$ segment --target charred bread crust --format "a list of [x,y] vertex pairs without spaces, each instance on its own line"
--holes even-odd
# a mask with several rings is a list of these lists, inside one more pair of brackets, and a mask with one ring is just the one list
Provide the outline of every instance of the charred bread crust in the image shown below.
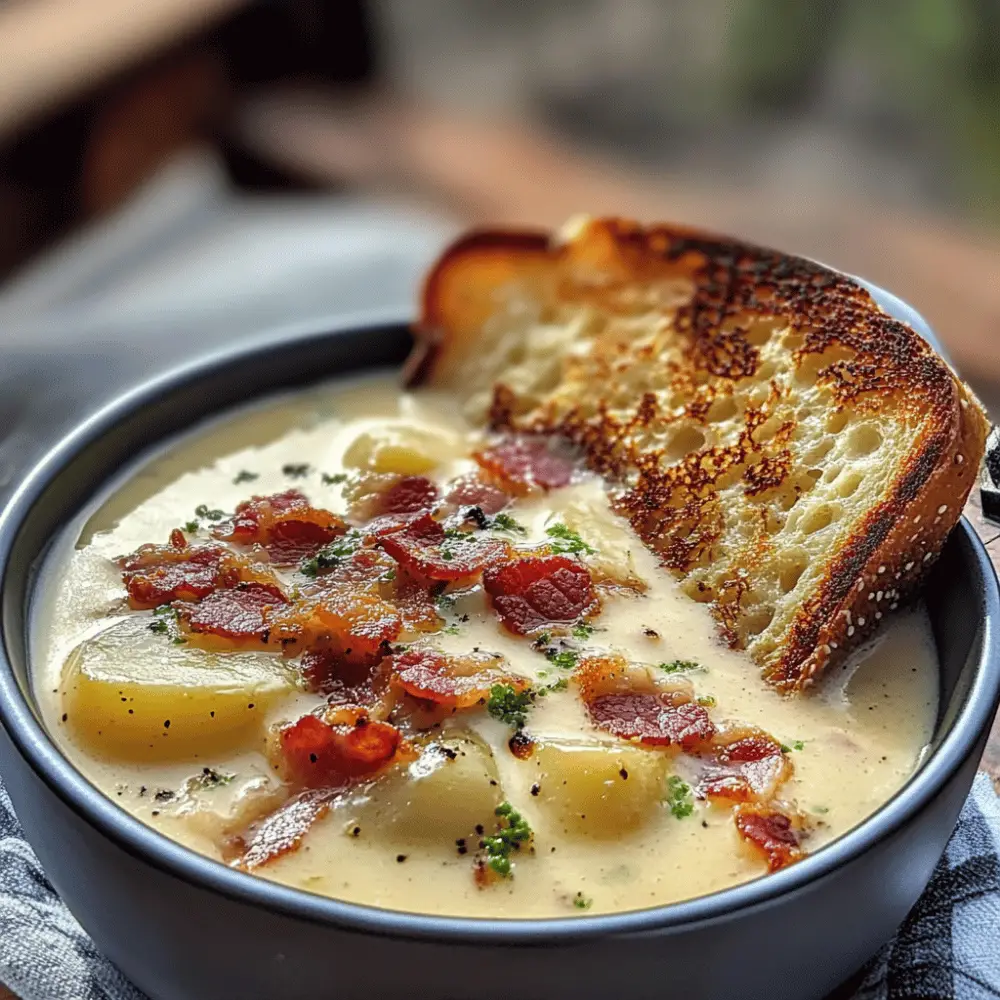
[[[964,384],[913,330],[883,312],[864,289],[849,277],[807,260],[684,227],[604,219],[591,222],[565,242],[539,232],[473,232],[449,247],[427,277],[415,351],[408,369],[410,383],[447,383],[476,352],[476,333],[496,308],[501,288],[516,282],[523,294],[572,303],[599,303],[614,312],[618,289],[642,287],[667,275],[691,280],[691,298],[672,319],[692,371],[717,394],[759,372],[760,352],[747,332],[748,320],[778,320],[803,334],[793,357],[796,367],[824,360],[817,375],[832,392],[832,407],[877,416],[883,411],[914,431],[890,485],[865,513],[861,525],[826,558],[821,581],[797,610],[775,652],[759,660],[766,678],[782,690],[801,689],[865,638],[919,585],[958,520],[976,477],[988,428],[981,407]],[[593,468],[613,478],[638,469],[638,481],[618,506],[666,566],[683,578],[700,552],[689,539],[711,534],[712,494],[720,466],[743,469],[748,495],[776,486],[787,472],[787,451],[781,451],[781,429],[775,447],[752,454],[752,468],[746,468],[756,426],[749,408],[742,448],[713,450],[710,475],[701,456],[689,456],[674,469],[663,470],[659,455],[645,456],[620,448],[620,430],[609,423],[575,422],[572,414],[533,416],[529,425],[517,413],[515,393],[498,381],[490,417],[493,426],[567,435],[583,448]],[[693,522],[671,532],[666,501],[681,488],[691,498]],[[733,619],[739,612],[738,590],[735,604],[714,600],[711,607],[728,642],[739,645]],[[689,417],[705,419],[710,397],[702,390],[689,408]]]

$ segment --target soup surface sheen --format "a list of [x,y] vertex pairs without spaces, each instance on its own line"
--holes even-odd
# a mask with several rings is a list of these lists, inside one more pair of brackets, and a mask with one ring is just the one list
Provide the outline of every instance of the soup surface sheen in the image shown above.
[[[937,667],[928,620],[921,608],[894,616],[875,643],[805,697],[782,698],[766,685],[747,658],[720,645],[706,608],[688,599],[621,520],[611,513],[603,482],[585,474],[569,485],[515,499],[505,510],[527,533],[493,531],[519,547],[553,540],[552,525],[564,525],[595,552],[569,552],[601,579],[642,581],[635,587],[601,588],[601,611],[584,627],[557,628],[538,642],[505,630],[479,585],[439,604],[444,627],[411,640],[447,653],[498,652],[536,692],[526,711],[524,758],[507,747],[513,728],[480,705],[435,717],[439,725],[413,740],[423,752],[369,780],[355,782],[327,802],[298,845],[255,869],[258,875],[317,893],[384,908],[475,917],[545,917],[639,909],[705,894],[765,874],[768,861],[736,831],[733,800],[698,796],[700,759],[668,749],[630,744],[595,726],[572,675],[580,660],[614,650],[688,692],[716,724],[758,727],[774,737],[795,771],[778,796],[795,807],[803,849],[810,853],[851,828],[885,802],[911,774],[932,734],[937,705]],[[477,469],[471,455],[484,438],[465,426],[451,400],[431,394],[401,395],[392,377],[378,376],[318,389],[255,408],[198,431],[145,465],[102,504],[48,562],[45,604],[36,613],[36,688],[49,728],[76,766],[121,807],[164,834],[210,857],[232,863],[259,819],[279,807],[292,794],[268,754],[274,727],[316,709],[326,697],[306,690],[282,651],[213,653],[195,648],[153,612],[128,608],[118,558],[187,524],[191,541],[209,541],[214,519],[249,497],[299,488],[315,506],[344,515],[361,467],[420,472],[439,486]],[[483,840],[504,827],[493,811],[504,800],[521,813],[534,835],[512,852],[509,875],[483,866]],[[207,695],[178,698],[162,685],[192,675],[219,678]],[[173,727],[148,738],[149,712],[174,713]],[[278,574],[291,587],[301,576],[290,570]],[[212,728],[222,717],[237,721],[227,729]]]

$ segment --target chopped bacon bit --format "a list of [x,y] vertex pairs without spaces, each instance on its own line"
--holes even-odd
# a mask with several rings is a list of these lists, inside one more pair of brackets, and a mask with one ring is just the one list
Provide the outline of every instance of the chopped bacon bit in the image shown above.
[[411,696],[445,706],[457,708],[467,708],[483,702],[488,696],[493,685],[508,684],[516,691],[524,690],[529,684],[525,679],[511,674],[507,669],[505,660],[500,654],[472,653],[462,656],[455,656],[428,649],[411,649],[390,658],[390,669],[395,683]]
[[505,626],[517,634],[526,635],[552,624],[575,622],[597,610],[598,604],[590,573],[586,566],[566,556],[527,556],[489,567],[483,574],[483,584]]
[[597,726],[623,739],[636,740],[649,745],[677,746],[689,751],[702,746],[712,739],[716,731],[704,708],[693,702],[693,687],[683,679],[662,683],[655,680],[649,668],[630,664],[620,654],[598,657],[588,657],[580,662],[574,676],[592,719]]
[[736,738],[730,738],[720,741],[703,755],[706,766],[697,788],[700,795],[710,798],[721,798],[739,802],[767,800],[774,796],[779,786],[791,777],[793,769],[792,763],[774,738],[764,732],[753,732]]
[[535,742],[521,730],[517,730],[510,738],[508,742],[508,747],[512,755],[521,760],[525,760],[531,757],[535,749]]
[[475,453],[474,457],[489,478],[496,480],[504,489],[516,496],[522,496],[532,491],[536,487],[546,491],[567,485],[571,482],[575,469],[573,462],[568,458],[553,451],[546,439],[517,437],[504,440],[496,445]]
[[230,589],[217,590],[207,596],[198,604],[178,607],[180,621],[193,633],[207,633],[219,638],[235,640],[254,640],[267,643],[268,634],[266,618],[271,608],[284,606],[288,603],[281,591],[275,587],[249,582]]
[[319,789],[305,792],[286,802],[258,825],[248,846],[236,863],[236,867],[246,871],[252,871],[287,853],[298,849],[307,833],[327,812],[337,790]]
[[736,808],[735,821],[738,832],[746,841],[763,854],[768,863],[768,871],[773,872],[801,859],[805,853],[801,847],[793,819],[775,806],[756,804],[744,804]]
[[290,489],[284,492],[267,496],[255,496],[237,506],[232,519],[216,525],[212,532],[215,537],[245,545],[258,544],[263,546],[274,563],[281,565],[292,565],[303,558],[313,554],[334,538],[344,533],[347,527],[341,518],[329,511],[311,506],[307,498],[298,489]]
[[328,593],[321,593],[283,609],[269,618],[271,641],[290,648],[327,645],[347,661],[354,663],[375,663],[382,657],[386,644],[398,638],[402,623],[399,611],[376,594],[335,590]]
[[385,722],[371,721],[364,712],[357,714],[353,724],[331,724],[313,715],[307,715],[279,731],[279,746],[290,781],[300,786],[316,788],[342,788],[355,779],[376,773],[395,760],[398,752],[407,753],[399,730]]
[[404,476],[393,484],[381,497],[381,514],[402,514],[428,511],[432,510],[439,498],[439,491],[435,484],[423,476]]
[[470,534],[461,538],[449,538],[440,524],[426,513],[403,528],[381,538],[381,543],[385,550],[409,570],[412,575],[433,581],[455,581],[475,575],[488,565],[502,558],[509,550],[507,543],[498,539],[484,538]]
[[299,669],[309,689],[327,695],[328,704],[374,707],[379,697],[375,689],[376,678],[371,665],[348,662],[334,650],[324,648],[305,651],[300,660]]
[[509,495],[497,486],[483,481],[475,476],[467,476],[454,481],[444,499],[446,503],[457,508],[478,507],[487,515],[494,515],[507,506],[511,499]]
[[184,544],[178,546],[175,532],[170,535],[170,545],[162,546],[151,544],[144,545],[120,561],[130,606],[135,609],[147,609],[173,601],[196,601],[211,593],[218,584],[221,564],[227,553],[221,546],[188,546],[181,535]]
[[666,696],[647,693],[602,695],[587,704],[591,717],[599,727],[622,739],[635,740],[652,745],[671,745],[690,749],[711,739],[715,730],[704,708],[694,703],[675,705]]
[[377,596],[395,605],[400,615],[403,631],[437,631],[442,623],[427,584],[412,578],[388,553],[378,548],[360,548],[312,584],[302,588],[307,597],[332,593],[361,592]]

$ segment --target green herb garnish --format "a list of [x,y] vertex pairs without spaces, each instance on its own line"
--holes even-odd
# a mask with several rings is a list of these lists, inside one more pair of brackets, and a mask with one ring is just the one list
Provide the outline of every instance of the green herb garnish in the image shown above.
[[575,668],[578,662],[580,656],[579,652],[572,650],[557,650],[553,648],[545,651],[546,658],[555,666],[567,670],[571,670]]
[[325,473],[321,473],[321,480],[324,485],[340,485],[347,481],[348,477],[347,473],[337,473],[332,475]]
[[699,695],[696,700],[698,704],[704,707],[714,707],[717,703],[716,698],[711,695]]
[[326,570],[335,568],[344,560],[350,557],[362,547],[364,535],[356,529],[352,529],[344,535],[336,539],[319,551],[316,555],[301,562],[299,568],[300,572],[309,577],[314,577]]
[[789,745],[781,743],[780,748],[783,753],[790,753],[794,751],[803,751],[805,744],[803,740],[795,740]]
[[165,634],[170,630],[167,622],[161,619],[156,619],[151,622],[147,626],[150,631],[160,634]]
[[527,719],[527,712],[532,700],[532,694],[529,689],[518,691],[510,684],[497,684],[492,686],[487,704],[487,710],[491,716],[519,730],[523,728]]
[[488,526],[491,530],[520,535],[527,535],[527,529],[511,516],[505,513],[499,513],[490,520]]
[[511,858],[512,854],[520,849],[521,844],[531,840],[532,831],[529,825],[519,812],[512,807],[510,803],[505,802],[495,809],[495,815],[501,820],[496,834],[484,837],[482,843],[486,856],[486,863],[491,870],[501,877],[511,877],[513,865]]
[[306,463],[292,463],[283,465],[281,470],[284,475],[290,478],[302,478],[308,475],[311,469],[310,465]]
[[[560,678],[560,679],[543,687],[538,691],[538,695],[544,697],[550,692],[566,690],[568,687],[568,678]],[[539,675],[544,677],[547,673],[543,671]]]
[[190,534],[195,533],[199,530],[200,526],[199,522],[196,520],[188,520],[183,526],[184,531]]
[[259,478],[259,473],[254,472],[243,469],[245,470],[240,470],[233,480],[234,485],[253,481]]
[[581,892],[577,892],[573,899],[573,906],[578,909],[584,910],[589,909],[592,905],[592,899],[586,896]]
[[219,509],[209,509],[204,503],[195,508],[195,514],[198,518],[213,521],[219,521],[226,517],[225,512]]
[[447,634],[452,635],[459,635],[461,631],[460,626],[456,623],[451,623],[443,628],[442,631]]
[[666,802],[673,816],[678,819],[686,818],[694,812],[694,801],[690,786],[677,775],[671,775],[667,780],[667,789]]
[[572,630],[572,634],[576,639],[585,640],[590,638],[595,630],[594,627],[587,624],[577,624]]
[[562,554],[575,554],[579,553],[596,554],[596,550],[584,541],[579,534],[570,530],[565,524],[558,522],[547,528],[545,533],[553,540],[549,543],[554,552]]
[[685,660],[676,660],[668,662],[662,662],[657,665],[659,669],[666,673],[674,673],[692,671],[697,671],[701,669],[700,664],[695,661]]

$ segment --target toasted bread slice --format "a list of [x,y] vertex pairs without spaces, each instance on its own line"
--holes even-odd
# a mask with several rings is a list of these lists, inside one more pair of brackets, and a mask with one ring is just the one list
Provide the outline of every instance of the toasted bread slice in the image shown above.
[[461,394],[471,419],[501,429],[564,435],[579,445],[591,466],[615,482],[614,504],[696,601],[707,603],[728,643],[747,650],[768,680],[783,690],[801,689],[873,632],[879,621],[919,584],[961,514],[983,454],[988,422],[971,392],[915,331],[887,315],[857,282],[809,261],[679,227],[599,220],[579,222],[556,239],[539,232],[476,232],[448,248],[427,278],[409,381],[447,387]]

